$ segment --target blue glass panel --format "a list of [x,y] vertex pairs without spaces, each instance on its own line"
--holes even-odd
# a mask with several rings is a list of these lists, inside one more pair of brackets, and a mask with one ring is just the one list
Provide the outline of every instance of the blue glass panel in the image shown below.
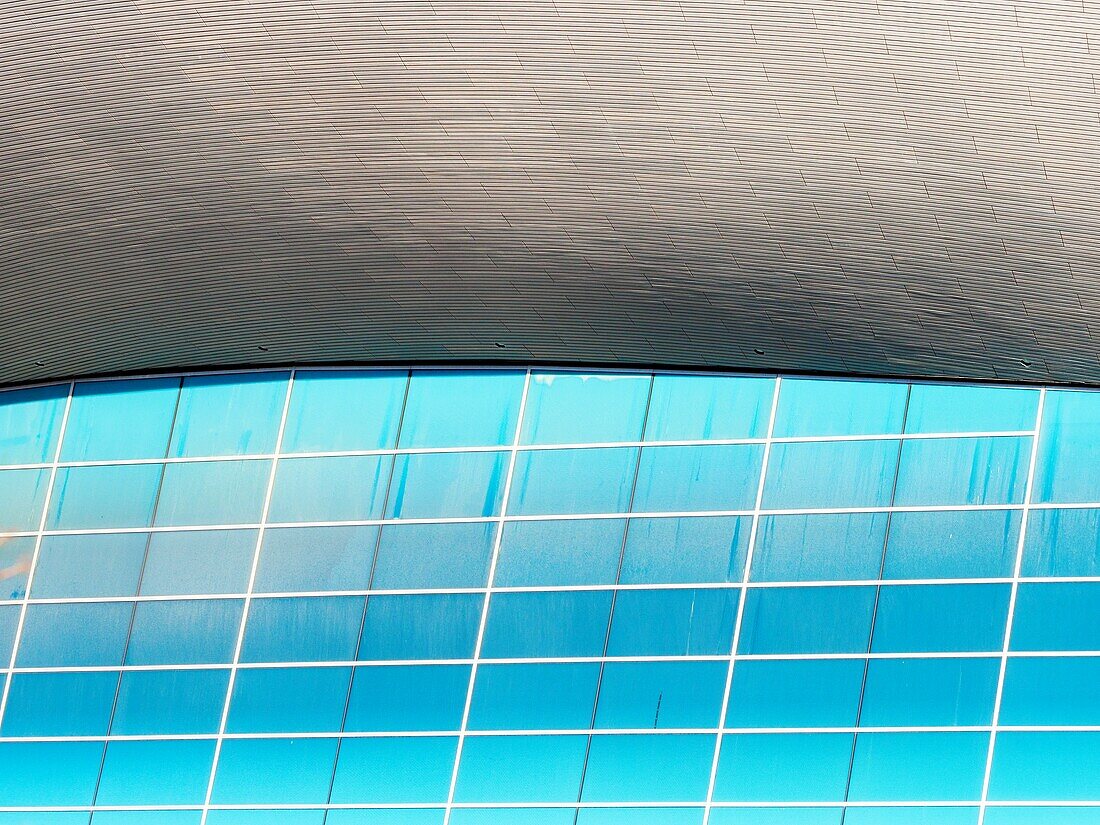
[[[24,598],[33,559],[36,540],[33,536],[10,538],[0,538],[0,600],[15,600]],[[41,552],[36,571],[35,590],[38,591],[38,579],[44,566]]]
[[592,738],[583,784],[582,800],[588,802],[656,801],[705,801],[715,746],[715,735],[680,734],[676,735],[645,734],[641,735],[599,735]]
[[[40,811],[36,812],[0,812],[0,825],[87,825],[89,814],[85,811]],[[97,825],[101,821],[97,819]]]
[[262,454],[274,451],[279,423],[286,396],[288,375],[284,373],[257,373],[249,374],[191,376],[183,380],[170,450],[172,457]]
[[489,612],[481,654],[485,658],[539,657],[585,657],[602,655],[613,595],[608,591],[565,591],[561,592],[495,593],[489,604]]
[[290,598],[261,598],[252,600],[246,622],[246,631],[240,661],[249,662],[312,661],[348,661],[354,659],[364,607],[364,597],[294,597]]
[[338,740],[326,738],[304,738],[300,739],[230,739],[225,741],[222,748],[211,800],[215,804],[322,804],[327,801],[336,753]]
[[205,798],[215,744],[212,740],[168,740],[164,741],[113,741],[108,743],[96,800],[97,805],[187,805],[202,804]]
[[[844,825],[978,825],[978,807],[950,807],[910,806],[908,807],[849,807],[845,814]],[[987,816],[986,823],[990,821]]]
[[[49,509],[48,529],[76,529],[114,527],[143,527],[151,523],[158,488],[163,468],[159,465],[124,465],[63,468],[58,470]],[[3,487],[4,473],[0,473],[0,491]],[[2,495],[0,502],[8,497]]]
[[985,820],[986,825],[1033,825],[1037,822],[1041,822],[1045,825],[1100,825],[1100,807],[1071,806],[1061,807],[1026,806],[1027,807],[996,806],[988,808]]
[[373,371],[300,371],[296,373],[281,449],[284,453],[384,449],[394,446],[408,379],[407,372]]
[[467,658],[473,655],[484,600],[482,594],[426,594],[397,596],[370,596],[358,656],[359,660],[394,660]]
[[638,451],[634,448],[598,448],[524,451],[517,456],[508,510],[509,515],[539,515],[581,513],[619,513],[628,509]]
[[[444,812],[442,808],[432,809],[398,808],[393,809],[330,809],[324,825],[442,825],[444,818]],[[456,809],[450,823],[460,825],[459,815],[464,811]]]
[[854,801],[922,800],[976,800],[981,797],[989,735],[985,733],[872,733],[857,735],[849,796]]
[[883,587],[880,594],[871,649],[876,652],[944,651],[1000,651],[1003,647],[1008,604],[1011,588],[1007,583],[986,585],[904,585]]
[[199,664],[231,662],[237,641],[243,605],[242,600],[197,600],[149,601],[138,603],[135,610],[126,659],[127,664],[137,665],[154,664]]
[[397,455],[387,506],[387,518],[443,518],[492,516],[499,512],[509,454],[502,452],[476,452],[472,453],[441,453]]
[[860,718],[861,725],[874,727],[915,726],[987,725],[991,723],[1000,665],[1000,660],[995,658],[969,659],[956,658],[938,659],[923,658],[919,659],[872,659],[868,664],[867,680]]
[[190,669],[186,670],[167,670],[129,671],[123,672],[111,732],[116,735],[217,733],[223,709],[229,674],[227,669]]
[[1034,430],[1039,391],[1000,387],[947,385],[915,383],[912,387],[906,416],[905,431],[912,433],[982,432]]
[[384,497],[393,462],[393,456],[340,456],[334,457],[283,459],[279,462],[267,521],[274,523],[328,521],[351,521],[381,518]]
[[898,442],[890,440],[860,442],[804,443],[780,443],[774,445],[770,454],[762,506],[769,509],[889,506],[899,451]]
[[837,801],[844,799],[853,739],[850,734],[772,734],[731,734],[723,738],[714,794],[716,801],[766,802]]
[[1100,725],[1100,658],[1084,657],[1011,658],[1007,665],[999,724],[1008,725]]
[[560,373],[532,373],[523,427],[522,444],[555,444],[632,442],[641,439],[651,382],[650,375],[593,374]]
[[43,539],[36,565],[33,586],[34,598],[65,598],[131,596],[137,593],[149,535],[140,533],[119,534],[103,534],[48,536]]
[[273,809],[253,810],[231,809],[209,810],[208,825],[326,825],[325,810],[297,809],[283,810]]
[[605,665],[600,687],[595,727],[625,729],[696,728],[717,726],[728,667],[727,663],[718,661],[686,662],[662,661],[658,662],[610,662]]
[[909,387],[903,383],[879,383],[860,381],[804,379],[785,379],[782,383],[773,434],[778,437],[820,435],[884,434],[901,433]]
[[409,666],[373,666],[356,668],[349,701],[345,726],[345,731],[444,731],[460,729],[466,701],[470,672],[469,665],[413,665]]
[[803,807],[791,808],[754,807],[750,808],[713,808],[709,825],[843,825],[843,808],[819,808]]
[[150,534],[148,551],[142,576],[140,591],[142,595],[221,594],[242,593],[246,591],[257,541],[257,530],[231,530],[158,532]]
[[1100,510],[1095,509],[1033,510],[1029,516],[1021,576],[1100,576]]
[[839,659],[835,660],[784,660],[738,661],[734,669],[726,720],[727,727],[754,728],[848,727],[856,723],[865,666],[864,659]]
[[997,736],[988,797],[992,800],[1018,801],[1023,800],[1100,800],[1100,732],[1014,732],[1002,731]]
[[119,678],[117,671],[98,672],[48,673],[18,673],[13,676],[1,733],[6,737],[83,736],[104,736],[107,732]]
[[1018,533],[1021,519],[1018,511],[985,510],[978,511],[899,512],[892,515],[883,576],[890,579],[1012,577],[1018,545]]
[[[49,470],[22,469],[20,470],[0,470],[0,524],[5,532],[37,530],[40,523],[44,501],[49,482]],[[68,481],[67,475],[62,479],[62,473],[58,474],[56,484],[61,485]],[[54,497],[64,493],[64,487],[58,487],[58,492]]]
[[0,773],[0,798],[5,806],[86,806],[92,802],[104,747],[104,742],[2,742],[0,746],[0,764],[5,768]]
[[591,723],[600,668],[598,663],[556,663],[552,664],[520,664],[484,665],[478,669],[468,727],[475,730],[565,729],[587,729]]
[[364,738],[343,740],[332,789],[332,803],[441,803],[447,800],[453,768],[457,741],[455,737],[418,737],[414,738]]
[[642,450],[632,508],[633,512],[666,512],[752,510],[758,487],[763,449],[762,445],[715,445],[711,446],[684,446],[648,447]]
[[61,457],[63,461],[93,461],[150,458],[160,458],[166,456],[180,389],[180,378],[154,378],[152,379],[77,383],[74,388]]
[[608,656],[698,655],[721,655],[729,653],[739,594],[734,588],[716,589],[623,590],[619,592],[615,603],[608,645]]
[[588,738],[582,735],[530,736],[480,736],[467,739],[464,745],[454,799],[459,802],[484,802],[501,801],[524,802],[568,802],[577,800]]
[[1023,502],[1031,448],[1031,438],[990,437],[908,440],[903,443],[895,499],[898,506],[940,504],[1002,504]]
[[525,379],[524,372],[496,371],[425,370],[412,372],[399,439],[399,447],[428,447],[508,445],[512,443]]
[[552,585],[615,584],[623,548],[625,521],[620,519],[599,519],[591,520],[571,519],[560,521],[527,521],[511,522],[505,525],[496,570],[494,585],[500,587],[512,587]]
[[1034,583],[1020,585],[1015,608],[1010,647],[1014,650],[1100,650],[1100,583]]
[[875,587],[798,587],[751,589],[747,594],[738,652],[746,654],[813,653],[864,653],[867,647],[875,601]]
[[111,602],[107,603],[31,604],[27,609],[17,662],[20,667],[80,666],[109,666],[121,664],[133,606],[130,602]]
[[233,733],[318,732],[338,732],[341,726],[351,678],[351,667],[248,668],[240,670],[236,677],[226,730]]
[[879,577],[887,526],[889,519],[885,513],[853,513],[765,516],[760,519],[753,559],[751,581],[873,580]]
[[622,584],[721,582],[738,582],[742,580],[752,517],[736,517],[705,517],[637,518],[630,520],[619,580]]
[[703,808],[680,808],[664,807],[634,808],[622,807],[610,808],[602,807],[600,808],[581,808],[578,813],[577,825],[700,825],[703,820]]
[[373,580],[374,589],[464,588],[485,586],[497,525],[491,522],[478,523],[385,525],[382,530]]
[[[7,606],[0,606],[0,661],[10,658],[17,626],[21,610],[17,604]],[[24,630],[24,639],[26,636],[26,630]]]
[[576,810],[571,808],[539,808],[526,807],[522,808],[454,808],[450,821],[452,825],[575,825]]
[[0,464],[8,465],[42,463],[53,460],[56,449],[56,441],[69,389],[68,385],[50,386],[0,392]]
[[650,441],[703,440],[758,438],[765,436],[774,392],[774,379],[766,378],[699,375],[659,374],[654,377],[645,438]]
[[162,526],[248,524],[260,521],[272,463],[267,460],[178,463],[165,465],[163,481],[156,509],[155,525]]
[[1043,421],[1036,461],[1033,500],[1039,502],[1091,502],[1100,500],[1100,393],[1084,391],[1051,391],[1046,394],[1043,415]]
[[[93,813],[92,818],[93,825],[201,825],[202,811],[189,810],[98,810]],[[226,824],[220,820],[214,818],[216,812],[212,812],[208,821],[211,825]],[[85,825],[85,820],[80,820],[80,825]]]
[[369,585],[379,527],[349,527],[331,527],[268,529],[265,534],[254,586],[255,592],[281,592],[367,589]]

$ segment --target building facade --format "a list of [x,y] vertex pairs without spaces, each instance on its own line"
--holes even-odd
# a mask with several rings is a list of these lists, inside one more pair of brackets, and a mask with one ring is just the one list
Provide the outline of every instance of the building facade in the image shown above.
[[1084,825],[1100,818],[1100,393],[1058,388],[692,373],[532,369],[295,369],[86,381],[0,392],[0,656],[0,825],[513,825]]

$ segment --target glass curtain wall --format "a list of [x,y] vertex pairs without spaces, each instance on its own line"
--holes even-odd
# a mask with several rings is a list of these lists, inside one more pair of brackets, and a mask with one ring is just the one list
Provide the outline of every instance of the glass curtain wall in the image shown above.
[[0,392],[0,825],[911,825],[1100,824],[1100,394],[1088,391],[750,376],[520,370],[297,370],[85,382]]

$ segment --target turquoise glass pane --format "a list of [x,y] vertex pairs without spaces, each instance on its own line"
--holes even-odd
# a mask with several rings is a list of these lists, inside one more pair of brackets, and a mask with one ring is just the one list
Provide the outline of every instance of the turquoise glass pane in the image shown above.
[[655,656],[720,655],[729,654],[739,595],[737,590],[728,588],[708,589],[620,590],[615,601],[607,650],[608,656]]
[[69,390],[69,385],[50,386],[0,392],[0,465],[32,464],[52,461],[56,452],[56,443]]
[[851,727],[856,723],[865,666],[865,659],[849,659],[740,661],[735,664],[725,725],[735,728]]
[[[0,524],[4,532],[39,530],[45,498],[49,483],[50,470],[28,469],[0,470]],[[56,483],[64,485],[67,481],[67,471],[60,471]],[[55,503],[64,493],[64,487],[60,487],[54,494]]]
[[460,729],[466,701],[470,672],[469,665],[395,665],[359,667],[355,670],[344,729],[349,732],[364,731],[448,731]]
[[267,521],[274,523],[293,522],[354,521],[380,518],[386,489],[394,459],[389,456],[343,456],[339,457],[284,459],[278,463]]
[[1003,801],[1036,800],[1063,801],[1100,799],[1100,731],[1076,732],[1067,731],[1033,732],[1001,731],[997,737],[990,780],[989,799]]
[[524,807],[522,808],[454,808],[450,822],[454,825],[515,825],[519,823],[526,825],[575,825],[576,808],[544,808]]
[[273,592],[361,590],[369,587],[379,527],[349,526],[281,529],[268,529],[265,533],[254,585],[254,592]]
[[240,804],[244,802],[254,804],[323,804],[327,799],[332,778],[338,740],[328,738],[274,739],[229,739],[223,743],[211,800],[216,804]]
[[700,375],[658,374],[654,378],[645,435],[647,441],[718,440],[763,437],[766,433],[774,389],[774,379],[765,378]]
[[634,448],[595,448],[528,451],[521,452],[517,455],[508,510],[508,515],[538,515],[580,513],[620,513],[628,510],[633,487],[638,450]]
[[[845,825],[977,825],[979,808],[975,807],[910,806],[906,807],[849,807],[846,811],[844,821]],[[988,814],[985,822],[990,822]]]
[[262,454],[273,452],[275,447],[282,410],[286,399],[288,373],[256,373],[196,376],[184,378],[182,385],[169,454],[175,457],[185,457]]
[[899,512],[892,514],[883,575],[887,579],[966,578],[1011,577],[1014,569],[1021,517],[1019,511],[997,510],[970,511]]
[[447,453],[412,454],[396,456],[386,512],[387,518],[414,519],[492,516],[500,510],[509,454],[502,452]]
[[484,587],[487,581],[490,560],[497,524],[490,522],[477,523],[385,525],[382,530],[372,581],[373,588],[381,590],[396,589]]
[[1006,618],[1011,587],[1007,584],[973,585],[903,585],[883,587],[879,596],[872,643],[872,651],[896,653],[919,651],[947,652],[1000,651],[1004,642]]
[[589,657],[602,655],[606,637],[613,595],[608,591],[565,591],[561,592],[495,593],[490,602],[482,653],[483,658],[541,657]]
[[600,735],[592,738],[582,790],[582,800],[588,802],[705,801],[709,782],[709,772],[715,750],[715,736],[695,734],[666,735],[646,734],[642,735]]
[[913,383],[906,415],[905,431],[909,433],[986,432],[1007,431],[1029,431],[1034,429],[1038,399],[1038,390],[982,386],[945,385]]
[[1005,725],[1100,725],[1100,658],[1090,657],[1044,657],[1012,658],[1007,664],[999,722]]
[[20,673],[13,675],[1,732],[4,737],[101,736],[107,734],[120,674],[115,671]]
[[[33,535],[0,540],[0,600],[20,599],[25,596],[35,548],[36,539]],[[42,563],[40,557],[39,568]]]
[[525,444],[611,443],[638,441],[642,436],[651,383],[650,375],[583,374],[567,372],[553,373],[534,372],[531,376],[521,442]]
[[855,801],[925,800],[930,801],[948,800],[971,801],[981,797],[989,738],[986,732],[912,733],[861,733],[857,737],[848,799]]
[[622,554],[626,522],[621,519],[600,519],[594,520],[571,519],[561,520],[511,522],[505,525],[493,584],[498,587],[513,587],[550,585],[615,584]]
[[701,582],[741,582],[751,529],[751,516],[735,517],[702,517],[636,518],[630,519],[619,578],[622,584],[694,583]]
[[350,684],[352,671],[350,667],[245,668],[239,671],[235,681],[226,730],[231,733],[338,732],[341,727]]
[[108,743],[96,798],[97,805],[201,805],[205,798],[215,744],[212,740],[165,740],[161,741],[113,741]]
[[158,532],[150,534],[145,565],[141,575],[141,595],[224,594],[244,593],[247,587],[257,543],[257,531],[252,529],[204,531]]
[[601,680],[595,723],[596,728],[621,729],[701,728],[715,727],[718,721],[728,668],[728,663],[720,661],[655,661],[651,662],[607,662]]
[[781,808],[773,807],[727,808],[715,807],[709,822],[713,825],[842,825],[843,808],[823,808],[803,807]]
[[1022,807],[1004,806],[988,807],[985,821],[986,825],[1031,825],[1036,822],[1041,822],[1045,825],[1100,825],[1100,807],[1092,806],[1065,806],[1055,807],[1033,806]]
[[271,470],[271,462],[267,460],[231,461],[176,463],[165,465],[163,482],[157,503],[154,523],[159,526],[250,524],[260,522]]
[[973,505],[1022,503],[1024,494],[1031,451],[1031,438],[993,437],[907,440],[903,443],[894,502],[900,506],[942,504],[962,504]]
[[651,447],[642,450],[631,510],[635,512],[672,512],[750,510],[754,507],[758,486],[763,447],[759,445],[713,445],[715,446]]
[[[896,659],[869,660],[860,718],[861,725],[872,727],[952,726],[957,725],[968,726],[987,725],[991,723],[1000,665],[1000,658],[930,658]],[[1001,722],[1005,721],[1002,707]]]
[[1032,510],[1029,516],[1021,576],[1100,576],[1100,509],[1066,509]]
[[243,601],[238,599],[204,599],[196,600],[144,601],[137,604],[134,610],[126,661],[129,665],[181,665],[227,663],[232,661],[239,631]]
[[0,763],[5,769],[0,772],[0,797],[6,806],[87,806],[92,802],[104,748],[104,742],[55,742],[0,742]]
[[116,666],[122,663],[133,607],[129,602],[35,604],[28,607],[16,664],[22,667],[93,666]]
[[901,433],[909,387],[903,383],[879,383],[860,381],[805,379],[784,379],[782,383],[776,416],[774,432],[775,437]]
[[[48,529],[70,529],[143,527],[151,524],[163,469],[162,465],[121,465],[62,468],[58,470],[49,508]],[[0,472],[0,491],[4,486],[4,473]]]
[[365,619],[359,644],[358,659],[365,660],[459,659],[473,656],[483,604],[483,596],[479,594],[426,594],[422,595],[372,595],[367,602]]
[[441,803],[447,800],[457,744],[457,737],[418,737],[414,738],[371,738],[347,739],[342,742],[332,788],[332,802],[337,804],[404,803]]
[[281,449],[283,453],[350,451],[392,448],[395,443],[408,381],[407,372],[333,370],[329,371],[297,371],[295,377]]
[[132,596],[137,593],[149,536],[142,533],[47,536],[43,539],[36,566],[33,588],[35,598],[66,598]]
[[1019,586],[1011,638],[1011,649],[1023,651],[1042,650],[1100,650],[1100,583],[1030,583]]
[[889,516],[881,513],[854,513],[850,514],[825,514],[765,516],[760,519],[750,577],[752,581],[873,580],[879,577]]
[[723,737],[714,794],[715,801],[746,802],[840,801],[844,797],[854,738],[849,734],[731,734]]
[[577,801],[587,745],[587,736],[561,735],[548,736],[523,735],[519,736],[481,736],[468,738],[464,745],[454,799],[459,802],[562,802]]
[[241,655],[241,662],[347,661],[354,659],[366,599],[360,596],[328,597],[259,598],[252,601],[246,621],[246,630]]
[[590,728],[600,671],[599,663],[554,663],[550,664],[518,664],[484,665],[478,669],[468,727],[475,730],[582,729]]
[[834,653],[864,653],[867,648],[875,602],[875,587],[798,587],[753,589],[748,591],[738,652],[744,654]]
[[1080,391],[1049,391],[1046,396],[1035,471],[1033,500],[1039,502],[1065,503],[1072,502],[1092,502],[1100,500],[1100,393]]
[[512,445],[525,379],[524,373],[512,371],[487,371],[483,372],[459,370],[417,371],[413,370],[401,426],[398,446],[405,448],[467,446]]
[[763,506],[767,509],[836,508],[853,507],[885,507],[890,505],[899,449],[898,441],[880,440],[861,442],[778,443],[774,445],[770,454],[764,491]]
[[699,825],[703,820],[703,808],[678,808],[664,806],[660,807],[639,808],[621,807],[580,808],[576,825]]
[[219,730],[229,676],[229,669],[209,669],[159,670],[130,670],[122,674],[117,702],[110,733],[120,735],[177,734],[216,734]]
[[93,461],[166,457],[180,392],[180,378],[154,378],[152,379],[79,383],[75,385],[61,456],[63,461]]

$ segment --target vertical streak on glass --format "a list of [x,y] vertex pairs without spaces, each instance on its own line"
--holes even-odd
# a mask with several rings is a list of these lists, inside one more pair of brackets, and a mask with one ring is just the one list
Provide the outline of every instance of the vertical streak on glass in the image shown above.
[[69,388],[57,438],[57,442],[52,460],[40,518],[36,535],[28,576],[20,606],[20,612],[13,641],[7,673],[0,701],[0,725],[2,725],[8,702],[13,673],[24,627],[32,585],[46,526],[68,420],[72,404],[75,382],[70,382]]
[[508,465],[494,540],[476,642],[470,672],[467,691],[444,815],[443,825],[450,825],[463,748],[466,736],[477,672],[486,629],[490,598],[500,551],[514,473],[522,431],[531,378],[531,369],[526,370],[524,382],[513,441],[511,446]]
[[296,371],[291,370],[288,380],[264,499],[249,578],[244,600],[239,628],[229,675],[209,777],[199,825],[206,825],[218,766],[225,735],[231,699],[243,645],[248,615],[258,569],[259,558],[265,531],[291,399]]
[[747,598],[747,586],[750,578],[771,449],[782,382],[782,377],[776,376],[775,385],[762,456],[759,481],[751,520],[750,533],[743,572],[730,651],[730,658],[717,727],[716,739],[704,810],[703,825],[709,825],[711,815],[718,768],[737,654]]
[[1017,598],[1026,543],[1026,535],[1032,499],[1046,389],[1040,388],[1024,498],[1019,529],[1018,545],[1014,567],[994,703],[989,742],[986,760],[977,825],[984,825],[988,803],[988,797],[1008,660],[1015,606]]

